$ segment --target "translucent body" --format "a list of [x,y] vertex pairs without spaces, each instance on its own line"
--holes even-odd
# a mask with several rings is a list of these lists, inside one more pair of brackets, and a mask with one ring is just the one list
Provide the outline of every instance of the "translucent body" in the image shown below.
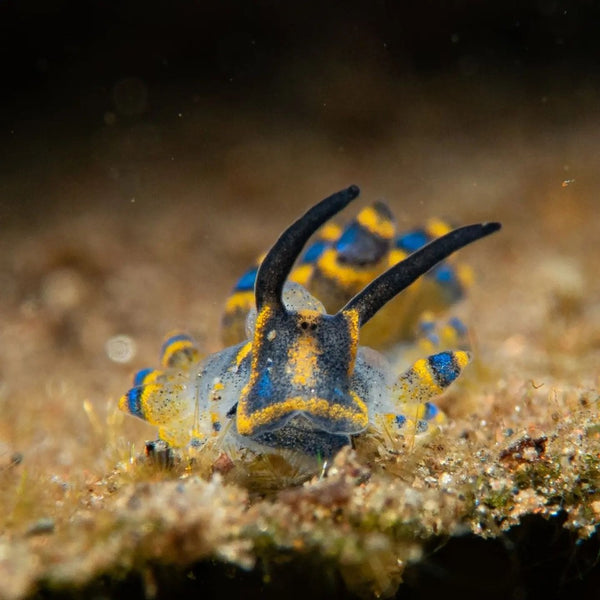
[[[350,378],[350,387],[365,404],[369,422],[356,430],[347,430],[337,420],[326,415],[317,425],[301,410],[291,412],[285,425],[257,436],[242,435],[238,432],[235,418],[236,406],[251,377],[252,344],[249,340],[210,355],[197,363],[171,352],[168,339],[162,352],[180,365],[163,370],[149,370],[143,379],[120,401],[123,409],[159,426],[159,437],[174,446],[201,445],[210,438],[218,438],[226,449],[249,448],[259,452],[285,447],[309,454],[329,455],[350,442],[350,437],[364,431],[368,426],[403,431],[409,426],[422,433],[431,425],[443,421],[442,413],[427,408],[429,400],[437,395],[458,376],[468,361],[468,353],[461,351],[437,353],[439,360],[446,359],[449,365],[443,379],[429,363],[418,362],[399,376],[384,355],[370,348],[361,347],[357,349],[353,372]],[[326,314],[322,305],[299,284],[288,282],[284,289],[284,304],[289,311],[300,315],[307,310]],[[248,315],[248,338],[253,338],[256,311]],[[137,410],[131,410],[133,397],[138,397]],[[179,334],[171,337],[179,342]],[[278,367],[285,369],[283,361]]]

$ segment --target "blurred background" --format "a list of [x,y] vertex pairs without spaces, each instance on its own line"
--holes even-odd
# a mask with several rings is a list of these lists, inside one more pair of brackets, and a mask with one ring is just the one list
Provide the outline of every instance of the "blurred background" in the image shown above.
[[[113,210],[135,200],[147,209],[175,201],[211,205],[211,186],[217,186],[229,203],[250,208],[258,203],[288,202],[291,185],[311,193],[292,196],[305,203],[356,180],[372,196],[431,199],[439,179],[458,172],[473,174],[466,186],[478,186],[478,201],[499,200],[486,181],[504,177],[508,192],[523,171],[543,161],[542,152],[558,150],[552,177],[559,183],[575,179],[576,159],[593,154],[597,139],[590,139],[599,113],[600,3],[592,0],[442,1],[251,2],[141,1],[0,0],[1,131],[2,145],[0,216],[2,224],[17,223],[29,227],[56,214],[102,208]],[[503,202],[516,202],[514,195],[504,194]],[[587,136],[576,141],[574,128]]]
[[[207,352],[220,349],[219,322],[224,299],[241,272],[309,205],[352,183],[362,186],[361,206],[380,197],[389,202],[401,229],[414,226],[437,215],[459,224],[477,220],[502,220],[505,229],[498,235],[460,253],[476,272],[477,283],[460,312],[471,328],[484,369],[473,370],[479,403],[445,406],[451,418],[489,418],[498,390],[540,385],[597,388],[600,351],[600,281],[598,277],[600,118],[600,2],[593,0],[389,0],[332,2],[96,0],[0,0],[0,475],[4,466],[23,463],[30,484],[16,478],[1,486],[0,505],[19,508],[28,522],[55,512],[67,489],[88,489],[155,435],[153,428],[117,413],[116,405],[136,369],[156,364],[161,338],[177,327],[193,333]],[[26,488],[32,499],[26,506],[12,497]]]

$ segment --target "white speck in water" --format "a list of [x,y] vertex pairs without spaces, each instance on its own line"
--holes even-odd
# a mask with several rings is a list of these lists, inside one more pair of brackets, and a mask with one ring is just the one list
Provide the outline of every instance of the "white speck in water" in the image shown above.
[[127,363],[131,361],[137,352],[135,341],[129,336],[120,334],[108,339],[105,345],[105,350],[110,360],[119,363]]

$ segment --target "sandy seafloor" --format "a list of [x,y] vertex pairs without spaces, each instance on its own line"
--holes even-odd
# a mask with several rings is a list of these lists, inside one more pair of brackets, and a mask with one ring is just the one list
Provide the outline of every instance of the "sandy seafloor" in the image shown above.
[[[545,96],[506,87],[473,86],[462,95],[446,93],[444,80],[407,86],[399,103],[363,95],[347,114],[328,114],[324,130],[279,116],[204,106],[193,98],[176,113],[141,120],[109,112],[94,136],[60,138],[56,122],[47,140],[34,147],[16,131],[12,138],[13,159],[3,177],[0,257],[0,597],[19,598],[42,590],[46,597],[98,591],[105,596],[128,590],[140,597],[168,597],[168,588],[191,594],[241,585],[249,597],[279,593],[287,580],[309,586],[309,572],[324,577],[310,588],[346,597],[394,594],[411,560],[430,566],[399,589],[433,594],[447,585],[466,594],[480,589],[488,597],[532,597],[546,585],[590,596],[600,580],[592,546],[600,515],[599,436],[600,282],[598,277],[600,116],[597,89],[558,89]],[[401,228],[411,228],[430,216],[443,216],[458,224],[489,220],[502,221],[502,232],[461,252],[476,274],[474,289],[456,310],[473,331],[477,359],[461,386],[440,401],[450,419],[448,427],[426,448],[402,448],[398,456],[344,454],[330,476],[262,497],[245,477],[210,476],[210,468],[154,470],[135,461],[154,428],[117,412],[116,405],[136,369],[156,364],[162,337],[175,328],[192,332],[206,351],[220,350],[219,323],[223,303],[238,274],[298,215],[324,196],[355,182],[363,191],[357,206],[382,197],[390,204]],[[452,535],[467,535],[475,551],[456,546],[444,563],[434,563]],[[552,541],[563,535],[560,524],[549,534],[542,524],[546,518],[566,522],[568,542],[553,551]],[[521,549],[537,543],[552,576]],[[384,111],[375,132],[361,111]],[[528,514],[536,515],[530,529],[507,531]],[[109,349],[114,336],[126,336],[130,345]],[[434,538],[438,554],[425,545]]]

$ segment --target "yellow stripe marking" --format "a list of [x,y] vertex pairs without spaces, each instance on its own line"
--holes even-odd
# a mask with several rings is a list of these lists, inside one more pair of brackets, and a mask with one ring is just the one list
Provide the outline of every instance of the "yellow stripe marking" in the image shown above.
[[450,225],[441,219],[432,218],[426,221],[425,230],[427,234],[434,238],[440,237],[450,232],[452,229]]
[[467,366],[471,359],[470,353],[465,351],[457,351],[453,352],[456,362],[459,367],[461,372]]
[[131,414],[130,410],[129,409],[129,401],[128,394],[124,394],[126,395],[121,396],[119,400],[118,405],[119,410],[120,410],[129,414]]
[[[264,330],[269,321],[272,313],[272,309],[269,305],[265,305],[257,315],[255,325],[254,337],[257,347],[252,356],[250,376],[248,381],[241,391],[236,420],[238,422],[241,414],[246,413],[247,399],[248,392],[255,385],[259,375],[258,370],[258,355],[260,350],[260,346],[264,341]],[[241,348],[243,352],[245,347]]]
[[245,359],[252,349],[252,342],[249,341],[241,347],[237,354],[235,359],[236,367],[239,367],[243,360]]
[[456,267],[457,277],[462,286],[465,288],[471,287],[473,285],[475,277],[472,268],[466,265],[460,265],[460,264]]
[[412,365],[412,371],[418,376],[421,385],[437,393],[441,393],[443,390],[437,383],[434,378],[434,375],[431,370],[428,361],[425,359],[419,359]]
[[288,279],[306,287],[308,284],[313,272],[314,268],[314,264],[305,264],[297,267],[292,271]]
[[340,236],[342,232],[342,228],[338,225],[333,223],[327,223],[321,227],[317,234],[318,239],[328,242],[338,241],[337,240]]
[[389,253],[388,258],[388,262],[389,266],[393,266],[398,263],[407,258],[408,254],[400,249],[392,249]]
[[170,343],[165,349],[161,361],[161,365],[164,367],[168,367],[175,354],[189,349],[193,352],[186,358],[185,362],[190,364],[198,360],[199,354],[192,341],[190,340],[180,340]]
[[164,372],[160,370],[156,369],[154,369],[147,374],[142,381],[138,386],[145,386],[152,383],[156,382],[159,376],[163,375]]
[[360,402],[359,406],[361,410],[357,411],[328,401],[322,398],[309,398],[299,397],[289,398],[281,402],[268,406],[249,415],[240,410],[242,403],[238,406],[237,423],[238,432],[243,435],[251,435],[258,427],[268,424],[281,417],[293,412],[304,412],[322,417],[330,418],[335,422],[348,420],[360,428],[365,428],[368,423],[368,418],[365,405],[354,393],[350,394]]
[[338,283],[348,290],[357,291],[361,290],[377,276],[383,272],[385,265],[378,265],[377,267],[368,269],[360,269],[347,265],[342,264],[337,261],[337,252],[332,248],[327,248],[319,258],[317,262],[317,266],[324,276]]
[[237,312],[238,310],[245,311],[249,310],[254,304],[254,291],[236,291],[227,299],[224,312],[229,313]]
[[315,386],[315,379],[318,369],[318,357],[322,352],[316,343],[315,339],[308,335],[301,335],[288,350],[287,363],[285,368],[286,374],[290,375],[292,384],[298,386]]
[[395,226],[388,218],[382,217],[374,207],[370,206],[364,209],[358,214],[356,219],[358,223],[372,233],[384,239],[392,239],[395,234]]
[[365,427],[368,420],[368,411],[367,406],[363,400],[352,390],[350,390],[349,393],[352,398],[359,408],[360,414],[364,416],[365,422]]

